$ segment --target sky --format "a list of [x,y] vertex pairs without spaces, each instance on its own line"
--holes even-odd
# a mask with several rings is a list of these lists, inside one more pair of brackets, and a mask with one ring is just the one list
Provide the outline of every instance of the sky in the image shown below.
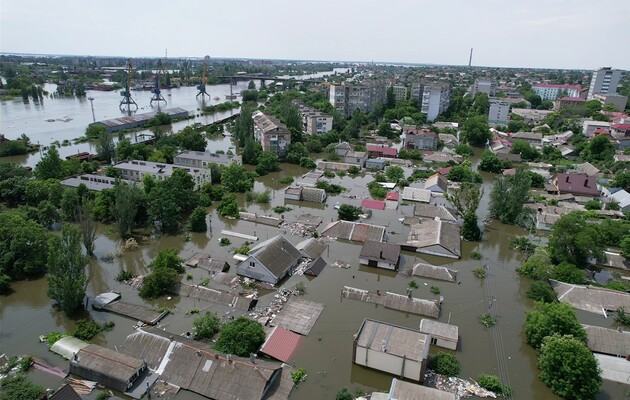
[[470,48],[474,48],[473,65],[486,66],[592,69],[604,66],[630,70],[630,0],[282,0],[181,0],[119,0],[97,1],[75,0],[0,0],[0,52],[18,53],[140,57],[164,57],[168,48],[168,57],[198,57],[312,60],[392,62],[467,65]]

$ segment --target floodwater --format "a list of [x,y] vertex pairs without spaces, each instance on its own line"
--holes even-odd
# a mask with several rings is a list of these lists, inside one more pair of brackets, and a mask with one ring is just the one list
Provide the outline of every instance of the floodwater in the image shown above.
[[[523,258],[509,249],[510,240],[528,233],[523,229],[492,222],[486,226],[482,243],[462,242],[462,259],[457,261],[403,252],[400,268],[424,261],[459,270],[458,284],[414,278],[419,284],[413,296],[428,299],[439,297],[429,292],[432,285],[438,286],[444,299],[440,321],[459,325],[460,343],[457,354],[462,367],[460,377],[473,379],[480,373],[501,374],[497,365],[505,365],[509,384],[514,390],[514,399],[557,399],[538,378],[535,352],[525,344],[522,329],[525,313],[533,304],[524,296],[528,283],[514,272]],[[389,389],[392,376],[352,364],[351,358],[353,337],[365,317],[418,329],[421,317],[350,300],[341,300],[340,292],[344,285],[365,289],[404,293],[411,279],[400,274],[358,265],[360,245],[333,241],[324,256],[329,264],[318,277],[293,276],[283,282],[284,287],[292,287],[300,281],[306,284],[305,298],[325,304],[325,308],[310,334],[294,354],[290,364],[308,369],[307,380],[294,389],[291,398],[308,400],[333,399],[339,387],[368,391]],[[215,312],[225,319],[234,311],[193,299],[172,296],[145,303],[131,287],[116,282],[114,278],[122,267],[136,274],[146,273],[148,265],[161,249],[174,248],[185,259],[199,252],[211,253],[212,257],[227,259],[234,268],[231,250],[243,244],[244,240],[230,237],[231,246],[219,247],[220,231],[225,229],[259,236],[263,240],[281,233],[294,243],[303,239],[283,229],[221,218],[211,206],[208,232],[159,237],[138,229],[134,235],[140,246],[109,263],[100,259],[119,245],[119,239],[110,227],[102,226],[96,244],[96,259],[90,262],[88,294],[90,298],[105,291],[121,291],[123,301],[155,307],[167,307],[174,311],[162,321],[162,328],[177,334],[190,331],[194,317],[186,314],[193,309]],[[67,368],[67,362],[49,351],[38,340],[39,335],[54,331],[73,331],[76,319],[69,319],[53,308],[46,294],[46,278],[14,283],[13,293],[0,299],[0,354],[32,354],[52,365]],[[365,185],[373,179],[369,176],[347,177],[331,179],[349,190],[341,195],[329,197],[326,204],[291,203],[292,211],[282,214],[289,223],[304,212],[322,216],[324,222],[320,229],[338,217],[333,205],[340,203],[359,205],[362,198],[369,195]],[[272,200],[270,205],[246,205],[242,195],[238,200],[253,213],[273,214],[271,207],[284,204],[282,177],[303,175],[307,170],[296,165],[281,164],[281,171],[259,178],[255,185],[255,191],[272,190]],[[114,331],[99,334],[93,342],[113,348],[122,344],[126,336],[133,332],[134,320],[104,312],[88,311],[96,322],[115,321]],[[411,203],[396,210],[375,211],[367,222],[387,226],[387,236],[391,242],[404,241],[409,230],[397,219],[414,211]],[[34,140],[65,134],[68,139],[82,132],[70,134],[61,129],[53,134],[43,128],[63,123],[31,122],[58,113],[55,108],[56,100],[48,100],[29,122],[30,126],[40,126],[41,131],[26,132]],[[598,399],[624,399],[626,385],[604,381],[603,390]],[[495,328],[484,328],[478,321],[478,316],[488,311],[492,298],[499,322]],[[484,174],[484,195],[479,212],[480,222],[486,218],[493,175]],[[38,372],[30,372],[31,379],[50,388],[59,387],[60,379]],[[577,312],[581,322],[611,327],[613,322],[595,314]],[[91,121],[90,105],[75,99],[78,118],[83,126]],[[206,271],[186,268],[192,279],[186,282],[196,284],[208,276]],[[487,262],[489,276],[483,281],[474,277],[471,270]],[[232,146],[228,137],[209,143],[211,148],[226,149]],[[350,269],[329,266],[337,259],[350,262]],[[201,399],[191,392],[181,392],[176,399]],[[274,299],[272,293],[261,296],[259,305],[264,306]],[[470,260],[472,250],[482,253],[485,261]],[[178,93],[183,97],[186,92],[194,98],[194,88],[181,88]],[[117,109],[117,103],[110,99],[113,115]],[[497,342],[500,346],[501,364],[497,358]],[[18,117],[1,124],[17,123]]]

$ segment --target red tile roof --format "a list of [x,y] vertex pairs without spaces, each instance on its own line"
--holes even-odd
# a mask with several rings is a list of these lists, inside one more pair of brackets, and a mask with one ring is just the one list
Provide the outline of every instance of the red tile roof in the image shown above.
[[446,175],[451,171],[452,167],[453,166],[449,166],[449,167],[442,168],[438,168],[437,171],[440,175]]
[[297,348],[301,340],[301,336],[297,334],[278,326],[276,326],[261,348],[261,352],[281,361],[286,362],[290,359],[292,355]]
[[397,192],[388,192],[386,195],[386,200],[390,200],[397,201],[399,198],[399,193]]
[[591,196],[595,197],[599,195],[599,192],[597,188],[595,177],[584,174],[574,174],[558,173],[556,179],[555,184],[561,194],[569,193],[574,195]]
[[618,130],[630,130],[630,124],[616,124],[612,125],[612,128]]
[[366,208],[379,210],[383,210],[385,207],[385,202],[381,200],[365,199],[364,199],[361,204],[361,208]]
[[606,129],[602,128],[598,128],[592,133],[595,135],[606,134],[610,134],[610,131]]
[[547,88],[568,89],[572,89],[580,91],[581,89],[582,88],[578,85],[560,84],[535,84],[531,87]]
[[561,101],[566,101],[581,102],[585,102],[586,100],[580,97],[574,97],[566,96],[559,99]]
[[398,149],[382,146],[367,145],[367,150],[368,152],[381,153],[384,155],[392,156],[396,156],[398,152]]

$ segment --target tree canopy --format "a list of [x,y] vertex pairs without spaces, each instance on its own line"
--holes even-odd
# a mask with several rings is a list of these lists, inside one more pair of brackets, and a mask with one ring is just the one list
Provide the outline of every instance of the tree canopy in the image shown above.
[[215,345],[215,349],[225,353],[231,354],[243,357],[247,357],[252,353],[256,353],[265,340],[265,334],[263,326],[259,322],[243,317],[239,317],[225,324],[221,330],[221,333]]
[[554,302],[544,304],[538,303],[534,311],[527,312],[524,327],[525,334],[527,343],[538,350],[542,346],[544,338],[555,334],[564,335],[571,335],[582,343],[586,343],[586,333],[584,329],[577,319],[575,312],[571,306],[565,303]]
[[499,219],[502,223],[509,224],[516,224],[521,223],[524,215],[524,204],[529,197],[529,192],[531,181],[526,171],[522,168],[518,168],[515,174],[510,176],[499,176],[495,181],[490,196],[490,202],[489,211],[492,218]]
[[360,207],[356,207],[348,204],[342,204],[338,210],[338,216],[339,220],[354,221],[358,220],[360,215],[362,211]]
[[598,228],[587,221],[585,215],[579,212],[574,212],[564,215],[554,224],[548,246],[552,260],[557,264],[565,261],[583,268],[593,259],[601,259],[603,256],[603,247],[600,241],[599,236]]

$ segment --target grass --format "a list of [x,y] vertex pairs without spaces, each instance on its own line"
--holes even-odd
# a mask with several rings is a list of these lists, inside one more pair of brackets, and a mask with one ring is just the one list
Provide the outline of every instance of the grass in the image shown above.
[[471,252],[470,258],[474,260],[481,260],[483,256],[482,255],[482,254],[476,251],[472,251],[474,252]]
[[483,267],[480,267],[473,269],[473,271],[472,271],[476,278],[483,279],[486,277],[486,271]]

